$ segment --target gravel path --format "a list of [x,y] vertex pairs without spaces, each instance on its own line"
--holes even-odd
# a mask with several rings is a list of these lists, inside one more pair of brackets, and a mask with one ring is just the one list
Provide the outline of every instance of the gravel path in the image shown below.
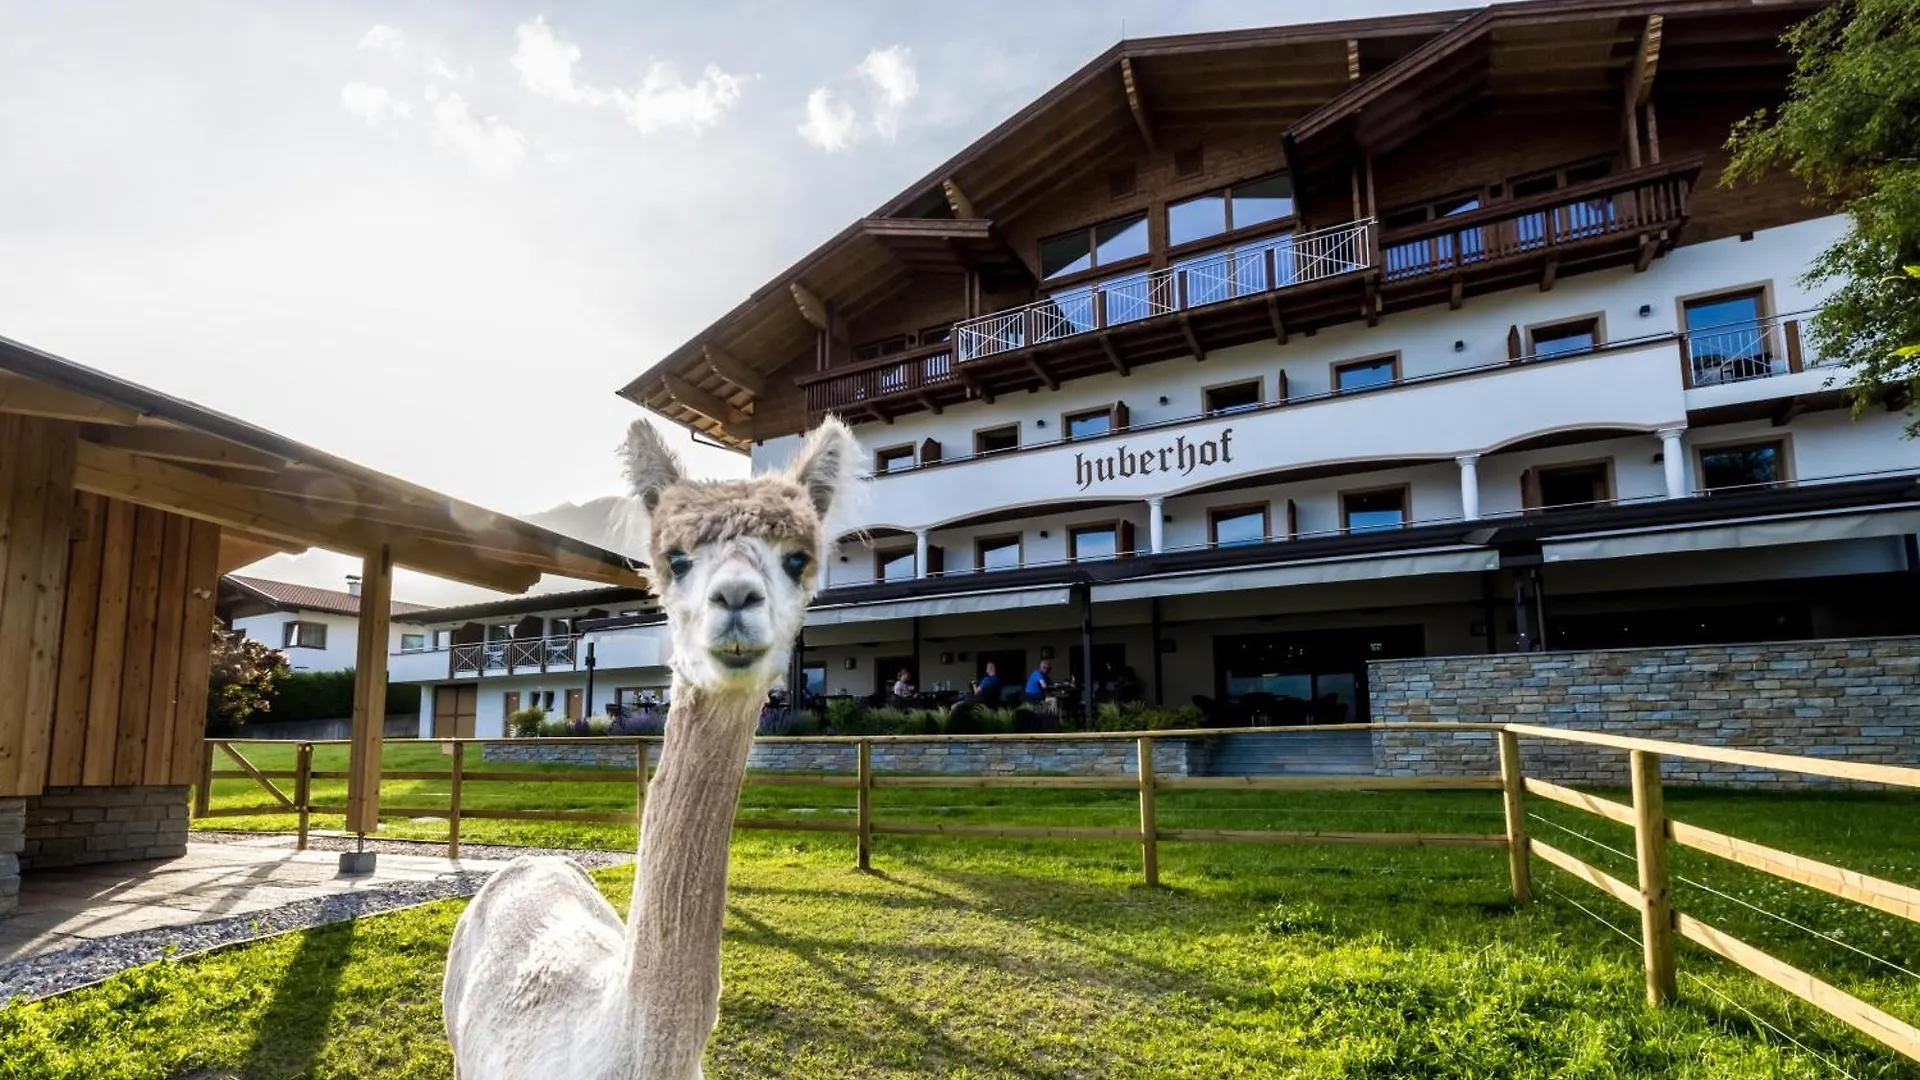
[[[486,870],[451,872],[431,881],[396,881],[373,888],[291,903],[282,907],[183,926],[138,931],[90,941],[53,952],[0,963],[0,1004],[16,998],[38,999],[96,983],[124,970],[166,959],[178,959],[263,938],[436,901],[474,895],[492,871]],[[634,855],[608,851],[529,848],[488,845],[463,845],[462,854],[479,859],[510,859],[523,855],[563,855],[590,870],[630,863]],[[415,855],[444,854],[444,844],[369,839],[365,848],[379,852]],[[259,844],[261,833],[215,833],[195,831],[194,842]],[[311,836],[309,849],[351,851],[356,845],[350,837]],[[284,846],[292,848],[295,840],[289,835]]]

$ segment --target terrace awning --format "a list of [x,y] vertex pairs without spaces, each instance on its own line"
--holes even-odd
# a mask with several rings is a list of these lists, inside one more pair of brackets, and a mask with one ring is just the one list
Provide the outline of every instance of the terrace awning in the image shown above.
[[857,604],[811,609],[807,617],[807,626],[812,627],[902,619],[1064,605],[1070,601],[1071,591],[1067,586],[953,594],[869,604]]
[[1474,547],[1443,551],[1356,558],[1339,558],[1223,570],[1198,571],[1093,585],[1093,598],[1096,603],[1223,591],[1234,591],[1450,573],[1466,573],[1498,568],[1498,551]]
[[1628,532],[1598,533],[1542,543],[1542,556],[1547,563],[1607,559],[1619,557],[1872,538],[1920,533],[1920,510],[1905,506],[1878,511],[1803,515],[1794,517],[1726,522],[1703,528],[1678,527]]

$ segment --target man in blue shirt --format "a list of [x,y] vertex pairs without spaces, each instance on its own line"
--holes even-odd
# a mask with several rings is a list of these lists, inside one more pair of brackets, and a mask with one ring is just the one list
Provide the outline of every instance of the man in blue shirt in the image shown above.
[[1043,701],[1051,689],[1052,683],[1050,676],[1051,660],[1042,659],[1027,681],[1024,692],[1027,700],[1034,703]]
[[982,701],[996,705],[1000,702],[1001,691],[1001,683],[997,675],[996,665],[992,662],[988,662],[985,666],[985,672],[976,685],[975,696]]

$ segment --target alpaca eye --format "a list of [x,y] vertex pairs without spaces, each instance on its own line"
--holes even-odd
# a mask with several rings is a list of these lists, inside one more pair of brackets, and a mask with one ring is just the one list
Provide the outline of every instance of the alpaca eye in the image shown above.
[[790,578],[797,582],[801,579],[812,561],[811,557],[806,552],[790,552],[783,557],[782,564],[783,568]]
[[692,559],[682,551],[675,550],[667,552],[666,559],[669,571],[676,578],[683,577],[692,570]]

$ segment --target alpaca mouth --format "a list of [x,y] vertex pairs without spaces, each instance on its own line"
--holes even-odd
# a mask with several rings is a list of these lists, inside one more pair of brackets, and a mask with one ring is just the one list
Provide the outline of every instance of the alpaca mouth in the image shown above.
[[766,648],[736,640],[720,644],[710,649],[710,653],[716,662],[725,667],[736,669],[744,669],[752,666],[767,652]]

